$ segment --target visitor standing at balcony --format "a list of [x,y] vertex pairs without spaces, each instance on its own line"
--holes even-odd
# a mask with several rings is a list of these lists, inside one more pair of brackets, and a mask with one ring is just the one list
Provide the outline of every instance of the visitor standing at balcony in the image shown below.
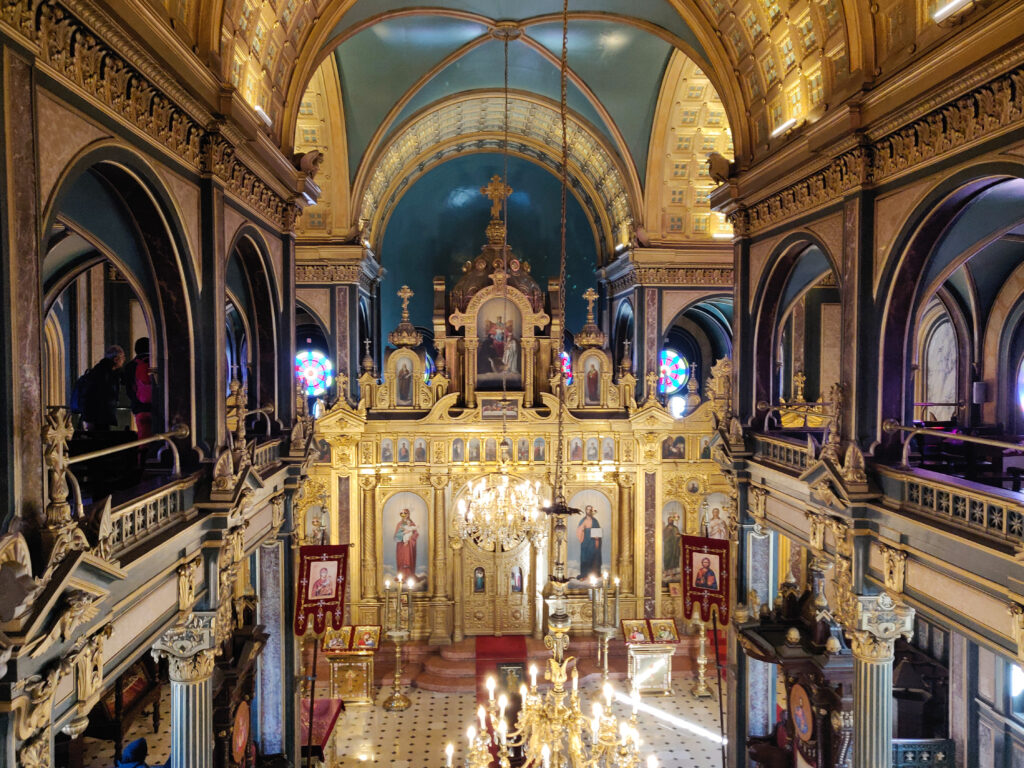
[[87,432],[107,431],[117,423],[116,411],[122,379],[121,370],[125,363],[125,354],[123,348],[117,345],[112,345],[106,351],[104,357],[86,374],[82,396],[82,419],[83,427]]
[[149,437],[153,434],[152,423],[152,408],[153,388],[150,373],[150,342],[148,337],[141,337],[134,344],[135,356],[126,366],[125,379],[127,393],[131,402],[131,408],[135,418],[136,430],[140,439]]

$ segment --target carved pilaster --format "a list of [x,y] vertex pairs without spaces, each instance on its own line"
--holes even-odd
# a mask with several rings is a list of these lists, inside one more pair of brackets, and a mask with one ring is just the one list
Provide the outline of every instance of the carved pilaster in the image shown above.
[[750,504],[748,506],[748,512],[755,522],[755,532],[760,535],[765,533],[766,525],[766,507],[769,490],[755,486],[750,486],[749,491]]
[[883,574],[886,591],[893,594],[899,594],[903,592],[905,580],[906,564],[908,556],[908,552],[883,544],[878,544],[883,558],[884,568]]
[[465,381],[464,389],[466,406],[472,408],[476,406],[475,387],[475,379],[477,368],[477,355],[478,339],[466,339],[465,344],[465,365],[464,369]]
[[201,563],[201,555],[198,555],[177,568],[178,581],[178,596],[179,610],[186,612],[191,610],[195,602],[195,574],[197,573]]
[[1008,610],[1011,620],[1011,634],[1017,646],[1017,658],[1024,665],[1024,606],[1017,603],[1012,603],[1008,606]]
[[463,592],[462,586],[463,558],[462,540],[454,537],[449,540],[454,553],[453,564],[454,604],[454,625],[452,638],[453,642],[459,642],[464,639]]
[[619,489],[618,493],[619,537],[619,558],[617,566],[617,572],[622,581],[622,591],[626,594],[632,594],[634,589],[633,568],[634,564],[632,551],[633,545],[634,499],[635,476],[628,472],[618,472],[615,477]]
[[54,407],[47,410],[42,431],[44,459],[48,477],[48,502],[45,509],[45,528],[43,535],[48,557],[47,568],[50,572],[72,551],[88,549],[88,542],[84,533],[75,522],[69,501],[67,444],[74,432],[70,413],[64,407]]
[[375,494],[380,478],[376,475],[364,475],[359,478],[362,502],[361,539],[361,595],[364,600],[371,600],[377,597],[376,570],[377,557],[376,548],[377,543]]

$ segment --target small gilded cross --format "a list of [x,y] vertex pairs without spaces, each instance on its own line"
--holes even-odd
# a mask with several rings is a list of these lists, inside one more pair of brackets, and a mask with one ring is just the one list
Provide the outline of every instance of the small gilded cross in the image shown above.
[[512,194],[512,188],[505,184],[500,176],[496,174],[492,176],[488,185],[480,189],[480,192],[491,200],[491,218],[496,220],[500,218],[502,202]]
[[585,293],[584,291],[583,298],[588,302],[587,319],[587,323],[591,325],[594,321],[594,312],[593,310],[594,304],[598,297],[598,293],[590,286]]
[[414,296],[414,292],[406,285],[403,285],[397,293],[398,297],[402,300],[402,321],[409,321],[408,302]]

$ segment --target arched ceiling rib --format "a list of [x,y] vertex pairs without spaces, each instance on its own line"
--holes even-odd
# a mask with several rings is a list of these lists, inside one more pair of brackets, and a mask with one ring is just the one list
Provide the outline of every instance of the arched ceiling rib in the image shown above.
[[[412,176],[420,174],[455,153],[476,150],[502,151],[505,122],[505,105],[502,93],[486,92],[464,95],[426,110],[396,133],[378,155],[364,165],[373,172],[356,190],[360,204],[359,218],[370,240],[380,236],[379,228]],[[635,176],[631,177],[593,129],[578,120],[569,119],[569,170],[575,192],[591,217],[600,241],[608,252],[628,237],[629,227],[634,218],[639,193]],[[510,95],[508,128],[511,151],[545,165],[554,171],[560,161],[561,135],[557,105],[517,93]]]

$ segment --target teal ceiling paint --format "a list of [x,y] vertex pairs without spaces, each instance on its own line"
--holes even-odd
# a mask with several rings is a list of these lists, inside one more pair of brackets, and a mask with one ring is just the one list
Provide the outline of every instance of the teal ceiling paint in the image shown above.
[[[645,175],[649,140],[662,81],[672,50],[670,45],[652,34],[620,23],[600,21],[579,21],[572,24],[568,47],[568,59],[571,67],[596,95],[622,133],[641,177]],[[562,40],[561,24],[546,24],[528,28],[528,34],[556,55],[560,56]]]
[[[478,192],[494,174],[503,174],[503,155],[482,153],[456,157],[421,176],[398,202],[383,235],[379,256],[386,273],[380,290],[383,331],[391,332],[399,322],[401,303],[395,294],[404,283],[417,293],[410,303],[411,322],[422,327],[432,327],[432,284],[434,276],[444,276],[449,291],[461,275],[463,263],[476,257],[485,241],[485,229],[489,219],[490,201]],[[531,273],[546,294],[548,279],[558,277],[560,189],[559,179],[548,171],[522,158],[510,157],[509,162],[509,183],[514,191],[509,201],[509,243],[515,256],[530,263]],[[567,233],[567,328],[578,332],[585,319],[585,303],[581,296],[588,286],[596,286],[597,248],[589,222],[577,200],[570,194],[568,198]]]
[[349,160],[350,176],[354,179],[360,162],[375,131],[403,94],[424,74],[459,47],[486,32],[485,26],[460,20],[434,16],[418,16],[386,20],[358,33],[334,51],[340,75]]
[[[573,0],[570,6],[570,13],[589,11],[609,13],[641,19],[661,27],[687,43],[705,59],[706,54],[694,34],[668,0],[631,0],[627,3],[620,0]],[[430,8],[442,8],[478,14],[494,20],[514,20],[519,21],[543,15],[561,13],[561,3],[551,0],[437,0],[430,4]],[[420,9],[424,6],[402,0],[359,0],[345,15],[332,32],[332,37],[374,16],[399,10]],[[575,21],[570,26],[570,37],[573,33]]]
[[[502,89],[504,84],[504,58],[503,43],[492,41],[473,50],[441,71],[413,97],[396,119],[394,127],[399,126],[418,111],[453,94],[478,89]],[[555,65],[547,61],[536,51],[517,41],[509,46],[509,88],[547,97],[557,104],[560,100],[559,71]],[[567,100],[570,109],[600,131],[611,143],[612,134],[590,102],[574,85],[569,84]]]

